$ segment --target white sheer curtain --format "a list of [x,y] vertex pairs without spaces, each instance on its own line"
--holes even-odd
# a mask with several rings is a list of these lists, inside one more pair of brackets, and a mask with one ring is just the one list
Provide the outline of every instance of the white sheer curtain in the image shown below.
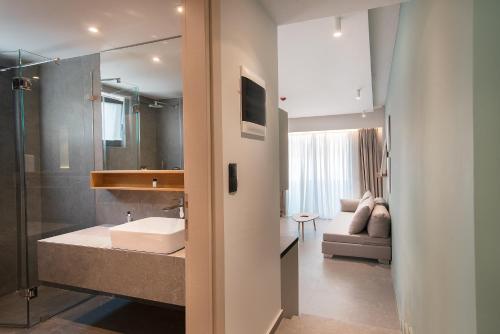
[[359,176],[358,137],[357,130],[289,133],[289,189],[287,199],[287,212],[291,215],[301,212],[310,212],[317,213],[323,218],[332,218],[340,209],[339,199],[344,198],[359,198]]

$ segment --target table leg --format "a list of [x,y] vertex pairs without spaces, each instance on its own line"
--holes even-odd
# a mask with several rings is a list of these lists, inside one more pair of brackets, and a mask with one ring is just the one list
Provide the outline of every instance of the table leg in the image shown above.
[[313,219],[314,230],[316,231],[316,228],[315,219]]

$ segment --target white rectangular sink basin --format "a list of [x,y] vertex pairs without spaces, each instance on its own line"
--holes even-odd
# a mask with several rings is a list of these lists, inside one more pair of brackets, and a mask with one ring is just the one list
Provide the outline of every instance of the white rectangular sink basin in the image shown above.
[[110,228],[111,242],[112,247],[127,250],[139,251],[157,253],[173,253],[185,247],[185,223],[184,219],[157,217],[150,217],[119,225]]

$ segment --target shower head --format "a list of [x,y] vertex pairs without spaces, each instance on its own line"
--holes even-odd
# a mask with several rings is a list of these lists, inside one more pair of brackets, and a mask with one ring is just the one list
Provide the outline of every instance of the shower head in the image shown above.
[[158,101],[154,101],[154,103],[149,104],[149,106],[150,108],[159,109],[163,108],[165,105],[164,103]]

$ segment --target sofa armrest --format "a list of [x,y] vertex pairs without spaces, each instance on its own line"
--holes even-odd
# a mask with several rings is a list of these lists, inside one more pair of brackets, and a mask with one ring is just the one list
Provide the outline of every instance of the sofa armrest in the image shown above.
[[340,199],[341,209],[342,212],[355,212],[359,204],[360,200],[358,199]]

